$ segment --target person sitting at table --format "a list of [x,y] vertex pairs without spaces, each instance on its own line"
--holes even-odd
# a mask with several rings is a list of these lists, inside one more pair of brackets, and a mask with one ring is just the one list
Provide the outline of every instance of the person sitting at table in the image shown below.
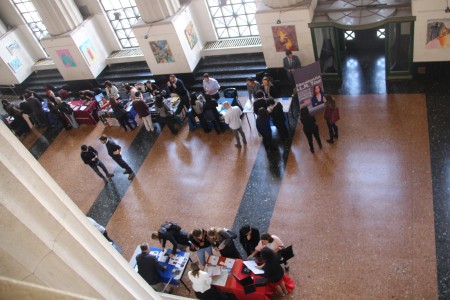
[[79,92],[80,98],[81,100],[90,101],[93,97],[94,99],[94,93],[96,92],[89,90],[82,90],[80,91]]
[[213,227],[207,231],[207,235],[210,242],[213,247],[220,252],[220,255],[224,257],[231,258],[241,259],[241,256],[236,247],[233,240],[237,235],[233,236],[230,231],[226,228]]
[[72,94],[68,85],[66,84],[61,87],[61,88],[58,92],[60,98],[64,100],[66,100],[70,98],[71,94]]
[[216,130],[217,134],[219,134],[224,131],[224,129],[220,121],[220,115],[218,111],[217,110],[218,104],[216,100],[214,99],[209,95],[205,95],[204,98],[205,98],[205,102],[203,106],[205,118],[205,120],[210,121],[212,124],[214,129]]
[[127,130],[127,126],[129,127],[132,132],[136,127],[134,127],[130,124],[128,112],[124,109],[124,107],[121,103],[114,100],[110,100],[110,104],[112,109],[113,109],[114,115],[117,120],[122,128],[124,128],[126,132]]
[[265,98],[271,97],[275,97],[276,95],[276,90],[274,85],[269,77],[265,76],[264,78],[263,76],[261,87],[265,95]]
[[147,131],[150,132],[154,132],[154,128],[151,117],[150,111],[148,105],[144,102],[142,97],[141,92],[137,91],[135,95],[136,96],[134,101],[132,102],[132,106],[142,120],[144,124]]
[[[247,259],[251,259],[255,257],[263,248],[267,247],[274,251],[278,256],[279,258],[279,262],[282,258],[280,254],[279,256],[279,251],[283,249],[284,245],[280,238],[275,235],[270,235],[269,233],[266,233],[262,234],[259,242],[252,254]],[[289,270],[289,266],[287,261],[281,261],[284,265],[285,270],[288,272]]]
[[170,109],[164,102],[163,96],[159,95],[158,94],[155,98],[155,108],[158,113],[158,115],[160,126],[162,126],[162,124],[166,124],[169,128],[172,134],[175,135],[178,133],[178,129],[175,128],[175,123],[174,118]]
[[191,271],[188,272],[188,276],[192,283],[192,289],[194,290],[195,294],[198,299],[212,300],[216,300],[227,299],[222,293],[215,288],[216,287],[211,286],[211,278],[207,272],[200,270],[199,265],[195,262],[191,262]]
[[105,88],[107,99],[111,100],[115,100],[120,99],[120,96],[119,91],[117,88],[111,81],[107,80],[105,83]]
[[192,250],[190,251],[195,251],[199,260],[201,264],[201,265],[205,266],[206,265],[206,261],[205,252],[207,252],[211,257],[212,253],[212,248],[210,243],[207,237],[207,232],[205,229],[201,229],[197,228],[192,231],[189,235],[189,240],[191,245],[190,249]]
[[164,222],[161,226],[159,230],[152,232],[151,237],[152,239],[160,241],[163,252],[166,245],[167,240],[171,242],[173,246],[171,253],[167,256],[171,257],[175,255],[178,247],[180,248],[180,251],[185,252],[190,245],[189,241],[188,232],[184,230],[182,230],[180,226],[173,222]]
[[[165,286],[162,281],[161,276],[158,272],[163,272],[168,268],[162,265],[158,262],[157,258],[150,253],[149,245],[147,243],[143,243],[140,245],[141,253],[136,256],[137,268],[138,266],[138,272],[141,276],[154,290],[158,292],[162,292]],[[171,293],[172,289],[169,289],[163,292]]]
[[79,128],[79,125],[75,118],[73,110],[69,104],[61,99],[60,97],[56,97],[55,100],[56,101],[58,110],[63,113],[65,117],[69,122],[71,127],[74,128]]
[[267,109],[272,119],[273,123],[277,129],[279,135],[281,140],[286,140],[289,136],[287,127],[286,126],[286,120],[282,105],[280,102],[276,102],[274,98],[270,96],[267,100],[268,109],[267,107]]
[[160,90],[158,86],[150,81],[151,80],[147,80],[145,83],[145,91],[142,92],[147,92],[154,96],[158,95],[160,92]]
[[263,276],[267,278],[267,286],[272,289],[278,292],[281,296],[285,296],[294,289],[295,283],[283,270],[279,263],[279,259],[276,253],[272,249],[268,247],[264,247],[261,251],[261,256],[263,263],[263,265],[257,267],[265,271],[264,272]]
[[205,102],[201,100],[203,99],[204,100],[203,96],[199,96],[194,92],[190,94],[191,104],[191,108],[189,119],[190,117],[190,122],[192,122],[195,127],[197,127],[195,119],[195,116],[197,116],[200,122],[200,124],[203,129],[205,133],[209,133],[211,130],[208,125],[205,118],[204,113],[203,107]]
[[262,90],[258,90],[255,95],[256,99],[253,103],[253,111],[255,115],[257,115],[259,110],[259,108],[264,107],[262,108],[267,108],[267,102],[264,96],[264,92]]
[[260,234],[258,229],[251,226],[252,225],[247,224],[241,227],[239,233],[239,240],[247,255],[248,256],[250,256],[253,252],[258,244],[260,240]]

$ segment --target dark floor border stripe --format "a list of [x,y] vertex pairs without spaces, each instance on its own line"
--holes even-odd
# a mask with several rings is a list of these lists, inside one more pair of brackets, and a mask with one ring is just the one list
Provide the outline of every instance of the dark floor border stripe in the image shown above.
[[[100,224],[104,226],[108,223],[121,201],[131,182],[127,179],[128,175],[121,174],[123,170],[121,167],[117,167],[114,171],[115,176],[112,179],[102,190],[94,202],[87,214],[87,215],[95,220]],[[158,126],[155,125],[156,133],[149,133],[143,126],[131,144],[128,150],[123,155],[124,160],[128,163],[135,173],[137,173],[148,154],[154,145],[161,131]]]
[[31,146],[29,150],[32,155],[38,160],[56,138],[62,130],[63,128],[62,124],[59,124],[54,127],[47,127],[47,128],[40,136],[35,143]]

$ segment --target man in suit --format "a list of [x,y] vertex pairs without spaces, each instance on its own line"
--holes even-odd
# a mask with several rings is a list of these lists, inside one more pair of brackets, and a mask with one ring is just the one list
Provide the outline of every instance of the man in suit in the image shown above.
[[[167,267],[160,265],[158,261],[155,256],[151,255],[150,252],[149,247],[147,243],[140,244],[141,253],[136,256],[136,260],[138,269],[138,272],[142,277],[155,291],[160,292],[164,291],[164,285],[161,279],[161,277],[158,271],[164,272],[167,268]],[[170,292],[169,290],[165,292]]]
[[299,57],[295,55],[292,54],[292,51],[288,50],[285,52],[286,56],[283,60],[283,66],[287,73],[288,78],[289,82],[292,86],[295,86],[295,82],[293,74],[294,70],[301,67],[301,63]]
[[135,176],[134,172],[133,171],[130,167],[123,159],[121,155],[121,147],[117,144],[110,138],[105,135],[102,135],[99,139],[104,145],[105,143],[108,153],[111,157],[118,165],[124,169],[125,169],[123,173],[124,174],[128,174],[128,180],[132,180]]
[[177,94],[180,98],[180,102],[175,113],[176,115],[180,114],[183,109],[183,107],[186,107],[186,111],[190,106],[189,95],[189,93],[187,89],[182,80],[177,78],[173,73],[169,77],[169,81],[167,82],[168,92]]

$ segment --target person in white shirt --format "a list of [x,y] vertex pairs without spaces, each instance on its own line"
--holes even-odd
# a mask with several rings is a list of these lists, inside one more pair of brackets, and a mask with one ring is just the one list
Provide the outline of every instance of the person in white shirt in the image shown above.
[[116,86],[112,84],[112,82],[108,80],[108,81],[105,82],[105,91],[106,89],[107,98],[110,100],[116,100],[120,98],[119,92]]
[[199,299],[206,299],[210,300],[221,299],[225,299],[223,294],[211,286],[211,279],[208,273],[204,271],[200,270],[199,266],[197,262],[191,262],[191,271],[188,272],[188,276],[192,283],[192,287],[195,292],[196,297]]
[[226,124],[228,124],[234,135],[237,143],[234,145],[239,148],[242,147],[240,140],[239,134],[242,136],[243,142],[246,146],[247,142],[246,137],[242,129],[242,123],[240,117],[242,113],[241,109],[237,106],[231,106],[229,102],[225,101],[222,106],[227,110],[224,116],[224,120]]
[[208,73],[205,73],[203,76],[203,87],[206,94],[211,95],[211,97],[217,100],[220,98],[219,92],[220,88],[218,81],[213,78],[210,78]]

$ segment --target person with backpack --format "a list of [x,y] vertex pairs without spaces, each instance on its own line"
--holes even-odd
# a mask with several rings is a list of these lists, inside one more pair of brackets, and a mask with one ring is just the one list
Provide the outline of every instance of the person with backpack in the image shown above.
[[[108,171],[103,163],[98,157],[98,153],[96,149],[91,146],[83,145],[81,147],[81,157],[84,163],[90,166],[98,176],[104,180],[105,184],[109,183],[108,182],[108,179],[110,179],[115,175],[113,174],[108,172]],[[106,177],[99,171],[98,167],[100,167],[104,172],[106,176]]]
[[177,248],[180,248],[180,251],[185,252],[190,245],[189,240],[189,235],[187,231],[181,229],[179,225],[173,222],[165,221],[167,222],[162,223],[158,231],[152,232],[151,237],[152,239],[160,241],[162,247],[162,251],[164,252],[167,240],[171,242],[173,246],[171,251],[168,255],[170,258],[176,254]]

